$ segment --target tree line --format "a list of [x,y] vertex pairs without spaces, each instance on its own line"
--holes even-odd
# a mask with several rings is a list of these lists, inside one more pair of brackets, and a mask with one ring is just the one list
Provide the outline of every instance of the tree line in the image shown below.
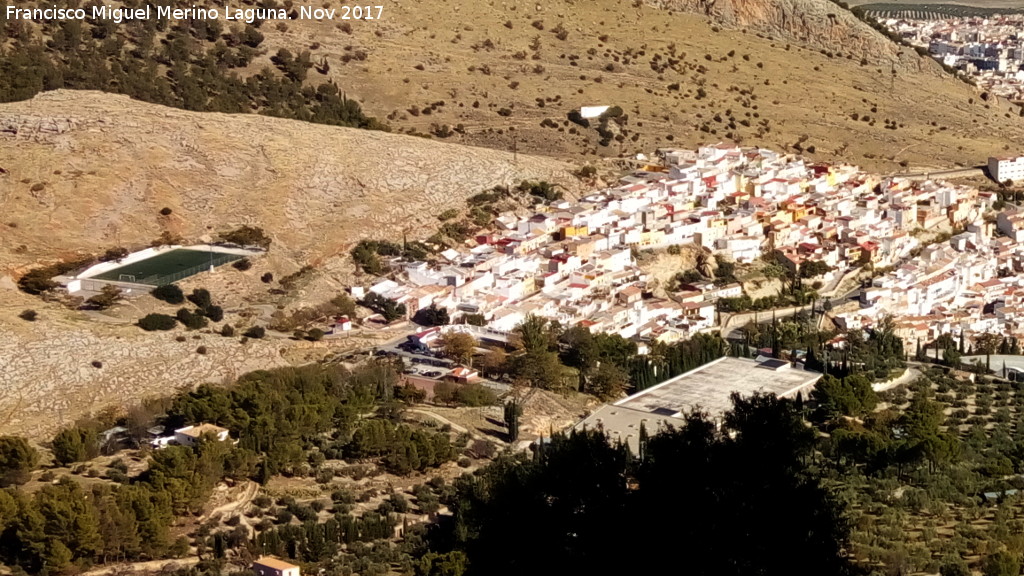
[[[264,51],[260,48],[264,37],[259,29],[263,22],[225,27],[220,21],[192,20],[173,22],[160,18],[115,23],[97,19],[32,22],[6,19],[6,13],[0,16],[0,102],[26,100],[43,91],[59,89],[99,90],[127,95],[142,101],[201,112],[256,113],[323,124],[386,130],[388,125],[364,114],[359,104],[349,98],[331,81],[315,83],[307,74],[314,65],[308,51],[296,56],[282,49],[271,60],[275,67],[265,66],[252,75],[244,72]],[[88,15],[99,2],[92,0],[84,5]],[[124,7],[133,8],[145,4],[137,0],[129,0]],[[55,6],[66,7],[70,0],[60,0]]]
[[[749,398],[733,397],[734,408],[725,415],[723,428],[719,431],[705,413],[692,413],[676,427],[648,437],[644,431],[639,455],[610,440],[599,430],[578,431],[553,437],[532,455],[506,454],[477,474],[463,476],[456,481],[452,520],[438,529],[432,542],[435,553],[462,553],[468,560],[467,575],[659,572],[717,575],[852,574],[851,562],[844,552],[850,529],[843,520],[844,507],[808,464],[814,452],[815,434],[804,426],[799,408],[793,401],[757,395]],[[526,538],[530,546],[509,546]],[[632,555],[628,550],[646,550]]]
[[[66,476],[30,495],[17,487],[28,481],[41,460],[38,452],[22,438],[0,437],[0,479],[8,489],[0,491],[0,562],[33,573],[61,573],[105,562],[153,559],[188,554],[189,540],[171,540],[169,529],[176,516],[199,510],[222,479],[252,479],[263,483],[277,473],[313,473],[327,458],[378,459],[387,470],[400,475],[423,470],[453,459],[458,453],[447,432],[431,432],[392,422],[402,411],[396,396],[397,367],[388,361],[375,360],[352,372],[335,365],[318,365],[249,373],[227,388],[206,385],[174,397],[161,421],[166,433],[190,423],[209,422],[228,428],[238,439],[237,444],[202,438],[195,446],[170,446],[151,452],[148,470],[132,478],[120,473],[115,481],[87,487]],[[100,422],[84,422],[58,432],[51,445],[56,463],[66,465],[95,458],[100,449]],[[391,529],[387,519],[377,522],[339,518],[343,534],[353,530],[360,540]],[[153,423],[121,421],[140,438]]]

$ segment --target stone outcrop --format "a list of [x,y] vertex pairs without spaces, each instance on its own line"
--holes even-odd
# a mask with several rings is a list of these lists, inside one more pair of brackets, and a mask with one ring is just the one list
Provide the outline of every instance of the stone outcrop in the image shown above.
[[864,58],[873,63],[891,65],[900,69],[911,69],[916,71],[929,64],[908,47],[897,45],[860,20],[849,11],[828,0],[649,0],[653,6],[664,9],[702,14],[725,26],[747,28],[753,31],[771,34],[817,49],[854,55],[857,60]]

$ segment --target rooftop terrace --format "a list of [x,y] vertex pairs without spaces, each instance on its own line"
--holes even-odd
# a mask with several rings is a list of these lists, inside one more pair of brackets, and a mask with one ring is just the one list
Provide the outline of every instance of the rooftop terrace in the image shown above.
[[751,359],[724,357],[668,380],[610,405],[604,405],[576,425],[576,428],[603,428],[612,439],[625,441],[634,453],[638,452],[639,431],[642,424],[649,434],[654,434],[670,426],[682,424],[682,416],[698,407],[716,419],[732,407],[730,396],[734,391],[746,397],[756,392],[772,393],[779,397],[791,397],[810,388],[823,375],[819,373],[791,367],[788,362],[771,359],[759,362]]

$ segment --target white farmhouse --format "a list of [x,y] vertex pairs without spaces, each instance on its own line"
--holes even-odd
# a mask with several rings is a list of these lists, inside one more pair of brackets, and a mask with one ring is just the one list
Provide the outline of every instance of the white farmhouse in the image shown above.
[[209,434],[217,441],[227,441],[230,433],[227,429],[208,423],[203,423],[192,426],[188,426],[175,430],[174,438],[175,442],[182,446],[193,446],[205,435]]

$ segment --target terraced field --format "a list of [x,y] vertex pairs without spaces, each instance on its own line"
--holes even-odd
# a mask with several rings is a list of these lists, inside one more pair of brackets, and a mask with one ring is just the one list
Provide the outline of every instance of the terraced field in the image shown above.
[[868,16],[876,18],[894,18],[924,20],[935,20],[956,17],[987,17],[996,14],[1024,14],[1024,9],[1018,2],[1016,7],[1005,6],[998,7],[971,6],[956,4],[914,4],[894,2],[888,3],[878,3],[864,4],[860,7],[865,10]]

